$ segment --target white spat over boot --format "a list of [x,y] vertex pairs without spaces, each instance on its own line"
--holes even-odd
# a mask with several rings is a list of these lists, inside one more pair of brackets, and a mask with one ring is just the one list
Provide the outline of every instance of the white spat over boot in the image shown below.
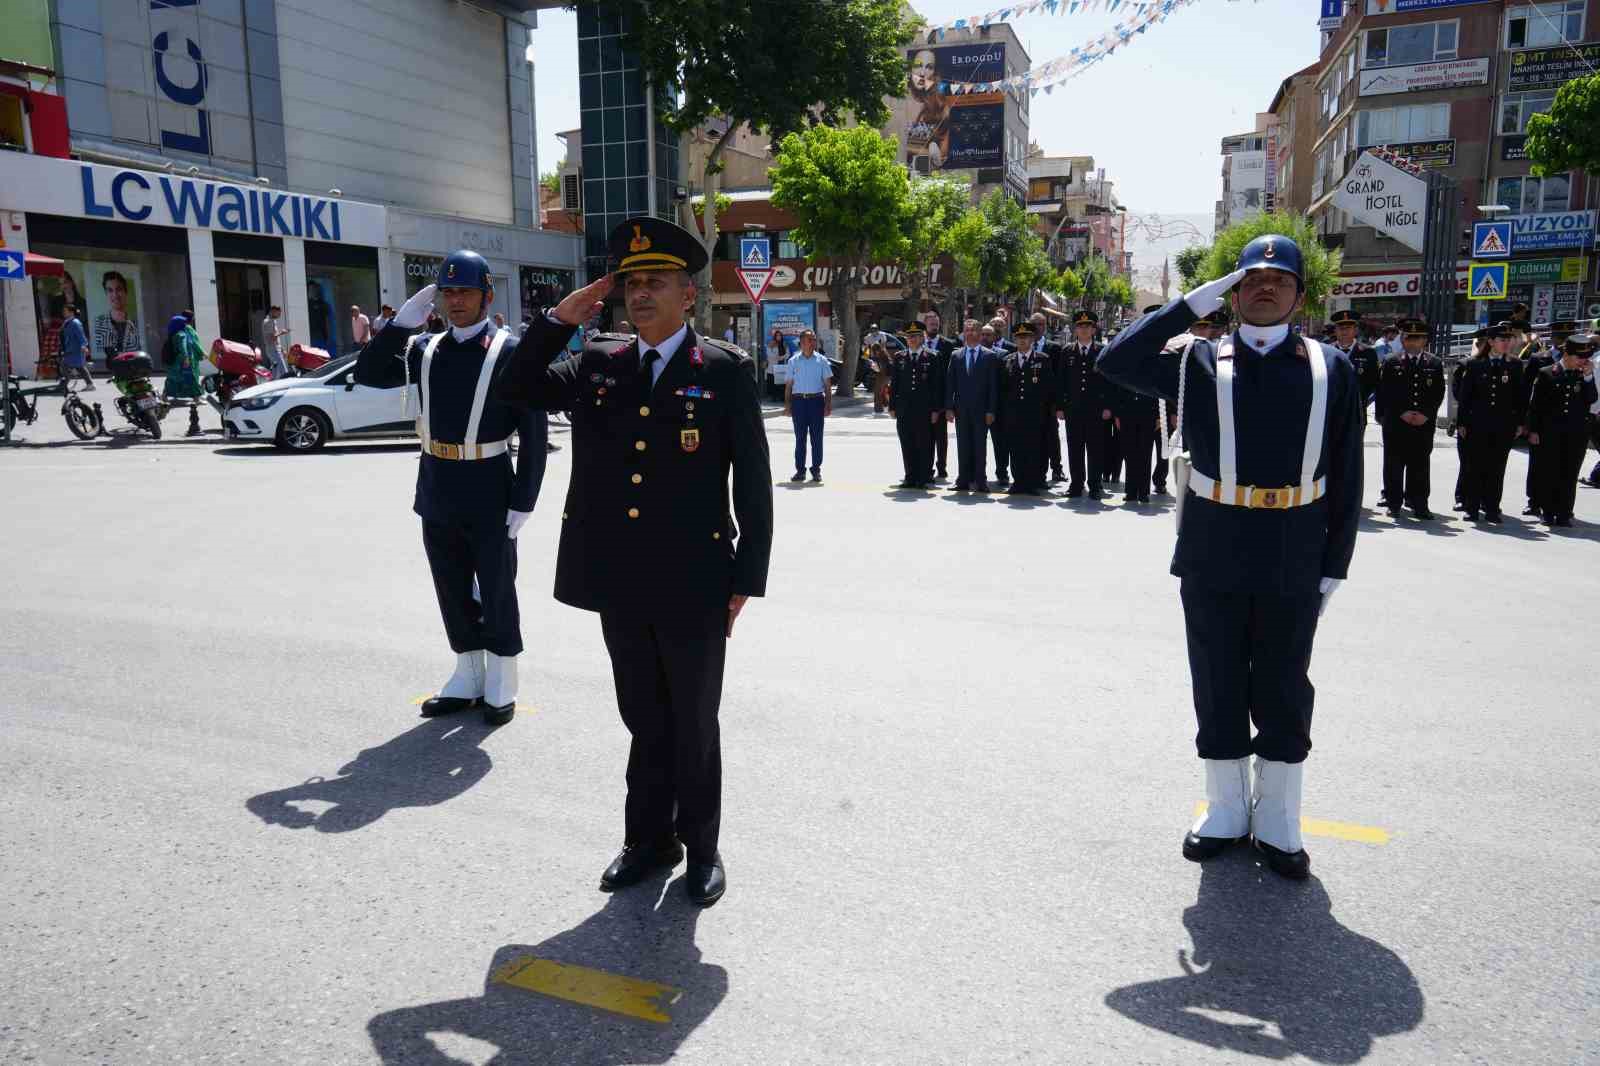
[[515,711],[518,681],[517,656],[502,656],[486,653],[484,697],[484,719],[491,724],[500,725],[510,721]]
[[1250,830],[1249,759],[1242,758],[1230,760],[1205,760],[1207,809],[1196,821],[1184,838],[1183,855],[1192,861],[1202,861],[1220,854],[1228,845],[1248,835]]
[[1301,831],[1301,807],[1304,763],[1285,763],[1257,757],[1255,764],[1256,773],[1251,816],[1251,830],[1256,846],[1266,858],[1269,868],[1287,878],[1301,880],[1309,876],[1309,859],[1304,849]]
[[485,651],[478,650],[457,654],[455,670],[440,691],[439,695],[424,702],[421,715],[428,717],[451,713],[477,705],[485,693]]

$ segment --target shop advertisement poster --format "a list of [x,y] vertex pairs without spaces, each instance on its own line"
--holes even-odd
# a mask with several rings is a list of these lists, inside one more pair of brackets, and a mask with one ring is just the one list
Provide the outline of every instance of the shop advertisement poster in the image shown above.
[[1521,161],[1527,158],[1525,149],[1526,135],[1507,135],[1501,137],[1500,158],[1504,161]]
[[956,87],[983,86],[1006,77],[1005,43],[996,41],[912,49],[908,53],[907,95],[897,104],[905,120],[904,159],[916,172],[1004,166],[1004,90],[954,91]]
[[1514,92],[1556,88],[1577,77],[1587,75],[1600,66],[1600,42],[1577,45],[1523,50],[1511,53],[1507,91]]
[[1595,225],[1595,211],[1575,211],[1513,215],[1506,218],[1512,225],[1512,248],[1514,252],[1560,248],[1587,248],[1593,242]]
[[779,330],[790,355],[799,350],[799,335],[803,329],[816,330],[816,303],[809,301],[768,301],[760,304],[762,321],[762,337],[770,337],[774,329]]
[[1391,143],[1374,146],[1386,150],[1406,159],[1417,166],[1427,169],[1435,169],[1448,167],[1454,164],[1456,155],[1456,142],[1453,138],[1440,140]]
[[131,264],[68,260],[64,261],[65,274],[59,279],[65,303],[71,298],[64,295],[73,289],[79,293],[79,316],[91,345],[91,356],[99,364],[109,356],[128,350],[145,350],[159,363],[159,342],[153,351],[140,317],[143,288],[140,268]]
[[1530,309],[1533,323],[1551,322],[1555,299],[1555,287],[1551,285],[1537,285],[1533,287]]
[[1358,96],[1370,96],[1427,91],[1453,87],[1488,84],[1489,57],[1480,57],[1402,66],[1367,69],[1360,72]]

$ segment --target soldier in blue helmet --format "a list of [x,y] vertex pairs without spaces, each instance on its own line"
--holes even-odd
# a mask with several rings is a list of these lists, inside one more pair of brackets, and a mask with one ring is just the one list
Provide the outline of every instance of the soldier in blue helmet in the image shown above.
[[[1361,388],[1353,365],[1336,351],[1293,332],[1289,323],[1305,303],[1301,249],[1288,237],[1267,234],[1245,245],[1234,273],[1200,286],[1125,330],[1098,358],[1100,372],[1123,387],[1177,401],[1191,464],[1171,572],[1180,578],[1198,725],[1197,749],[1205,765],[1208,809],[1183,838],[1183,855],[1196,862],[1215,857],[1236,840],[1251,837],[1272,871],[1301,880],[1310,872],[1300,833],[1302,770],[1309,749],[1314,689],[1307,675],[1319,616],[1348,570],[1354,547],[1362,490]],[[1186,346],[1187,355],[1166,349],[1168,342],[1220,307],[1229,293],[1241,326],[1210,344]]]
[[[478,253],[462,249],[443,260],[437,280],[410,297],[357,357],[356,381],[383,388],[405,385],[395,413],[397,421],[414,413],[422,449],[413,508],[422,519],[423,540],[447,636],[456,657],[456,668],[437,696],[424,702],[422,716],[433,717],[481,705],[487,722],[502,725],[513,717],[518,685],[517,661],[523,646],[515,584],[517,535],[534,508],[546,466],[547,418],[542,410],[517,411],[490,395],[495,365],[515,349],[517,337],[489,322],[493,291],[488,262]],[[438,298],[450,323],[442,333],[419,333]],[[507,446],[514,433],[520,442],[515,467]],[[420,405],[411,410],[410,383],[417,383]]]

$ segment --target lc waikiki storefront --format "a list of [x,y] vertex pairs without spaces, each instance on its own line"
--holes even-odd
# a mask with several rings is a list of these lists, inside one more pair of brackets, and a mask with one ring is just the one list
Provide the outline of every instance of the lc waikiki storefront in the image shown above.
[[0,153],[0,232],[10,250],[30,251],[64,260],[63,276],[4,283],[8,347],[14,372],[35,377],[42,360],[46,374],[54,361],[63,306],[75,302],[91,343],[95,365],[103,366],[106,352],[140,347],[154,355],[162,349],[167,319],[182,309],[192,309],[204,344],[219,336],[260,346],[262,320],[273,303],[283,307],[284,346],[298,342],[342,353],[351,343],[348,307],[356,303],[374,315],[383,291],[400,292],[399,278],[384,278],[387,210],[379,205],[188,177],[184,173],[121,168],[19,153]]

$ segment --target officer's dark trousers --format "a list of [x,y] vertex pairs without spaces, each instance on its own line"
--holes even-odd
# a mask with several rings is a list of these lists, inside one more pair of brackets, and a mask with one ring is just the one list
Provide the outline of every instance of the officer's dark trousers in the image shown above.
[[1108,480],[1117,481],[1123,468],[1122,439],[1116,428],[1114,420],[1102,420],[1102,431],[1104,439],[1103,448],[1103,465]]
[[620,714],[632,737],[626,777],[625,833],[628,844],[644,844],[676,834],[692,861],[709,861],[716,855],[720,824],[721,764],[718,716],[725,660],[726,611],[648,621],[633,611],[602,611],[602,632],[611,659]]
[[1061,431],[1053,411],[1047,414],[1043,428],[1045,453],[1049,466],[1049,471],[1058,478],[1062,473],[1062,456]]
[[1544,479],[1539,498],[1545,514],[1549,516],[1571,516],[1574,510],[1578,478],[1587,448],[1586,434],[1582,429],[1548,431],[1541,434],[1541,443],[1535,450],[1543,453],[1540,463],[1541,474]]
[[1458,461],[1458,475],[1455,486],[1454,499],[1458,505],[1464,504],[1467,492],[1467,484],[1474,477],[1470,469],[1473,457],[1465,439],[1461,435],[1458,428],[1456,435],[1456,446]]
[[998,415],[994,423],[988,429],[993,441],[996,477],[999,481],[1007,478],[1010,465],[1010,449],[1003,417]]
[[[515,584],[517,565],[516,542],[507,536],[504,522],[478,527],[459,522],[441,522],[423,519],[423,539],[446,632],[453,651],[460,653],[483,649],[500,656],[517,656],[523,649]],[[476,576],[481,602],[473,597],[473,585]]]
[[896,427],[902,453],[905,482],[922,483],[930,479],[932,474],[932,429],[929,413],[921,411],[912,412],[896,411]]
[[967,411],[959,410],[955,422],[958,466],[957,481],[958,486],[974,487],[980,482],[987,482],[987,429],[982,411]]
[[942,415],[938,423],[930,425],[931,438],[938,476],[947,476],[948,466],[947,460],[948,448],[948,427]]
[[1019,489],[1041,489],[1045,486],[1046,458],[1043,437],[1030,426],[1034,420],[1030,417],[1025,416],[1007,420],[1008,430],[1005,436],[1010,463],[1013,486]]
[[1103,439],[1099,411],[1081,412],[1075,409],[1068,415],[1066,427],[1067,454],[1070,477],[1070,489],[1084,488],[1087,468],[1087,481],[1090,491],[1100,491],[1102,482]]
[[1430,490],[1430,458],[1434,443],[1435,427],[1431,421],[1414,427],[1394,418],[1383,425],[1383,481],[1388,507],[1395,508],[1405,503],[1416,509],[1427,507]]
[[1544,482],[1542,467],[1543,448],[1529,444],[1528,450],[1528,467],[1525,482],[1525,488],[1528,504],[1533,507],[1543,510],[1544,506],[1540,496]]
[[[1590,443],[1600,452],[1600,415],[1592,415],[1590,419],[1589,428]],[[1600,460],[1595,465],[1591,470],[1587,478],[1590,484],[1600,487]]]
[[1154,420],[1141,418],[1123,419],[1119,435],[1122,445],[1126,467],[1124,486],[1124,494],[1140,499],[1150,494],[1155,447],[1155,429]]
[[1198,729],[1195,743],[1202,759],[1239,759],[1254,754],[1270,760],[1292,763],[1302,762],[1311,748],[1310,731],[1315,689],[1307,677],[1321,598],[1316,592],[1292,596],[1210,587],[1186,578],[1180,583]]
[[1465,510],[1481,510],[1492,514],[1501,512],[1505,469],[1514,439],[1514,433],[1480,430],[1468,432],[1466,440],[1461,443],[1462,467],[1461,497]]

